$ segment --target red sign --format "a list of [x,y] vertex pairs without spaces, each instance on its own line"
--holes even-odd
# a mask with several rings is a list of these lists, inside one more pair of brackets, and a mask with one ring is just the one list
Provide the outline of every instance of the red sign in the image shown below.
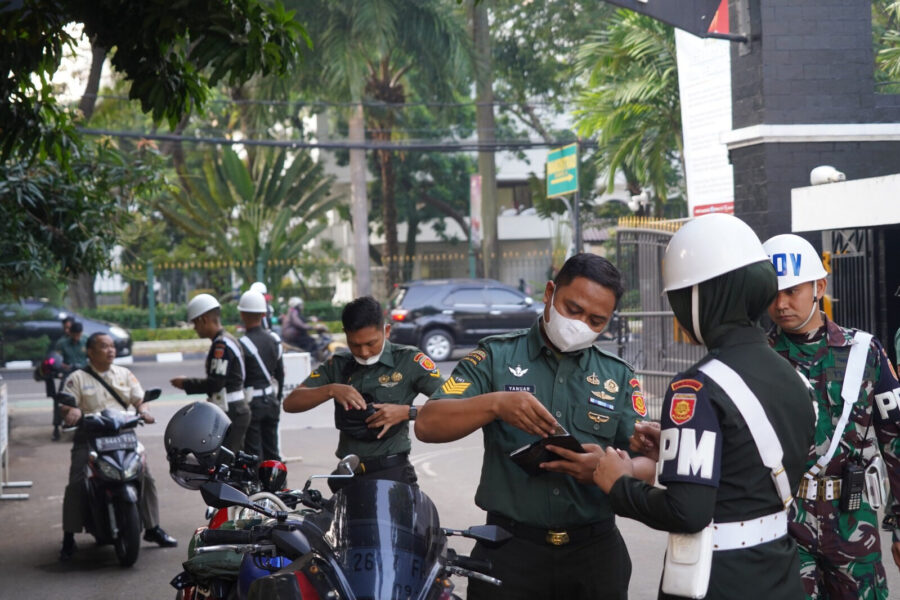
[[693,209],[693,216],[695,217],[712,213],[719,213],[734,214],[734,206],[733,202],[724,202],[722,203],[708,204],[695,206]]

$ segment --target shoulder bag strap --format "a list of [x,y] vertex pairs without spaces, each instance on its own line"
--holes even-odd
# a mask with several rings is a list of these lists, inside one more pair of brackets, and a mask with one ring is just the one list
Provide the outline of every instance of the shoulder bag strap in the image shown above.
[[89,366],[87,366],[82,369],[96,379],[113,397],[126,411],[129,407],[122,399],[116,391],[97,373]]
[[738,373],[720,361],[714,359],[698,368],[714,381],[727,393],[738,409],[748,426],[764,465],[770,469],[773,482],[780,498],[786,509],[793,500],[790,483],[782,463],[783,448],[759,400]]
[[239,341],[255,359],[262,371],[267,381],[271,384],[272,377],[269,371],[266,367],[255,345],[249,337],[245,335],[246,336],[241,337]]
[[235,354],[241,369],[242,381],[246,379],[246,374],[245,370],[244,357],[239,345],[235,343],[234,339],[226,335],[222,335],[222,340],[232,351]]
[[873,336],[869,332],[857,331],[854,336],[849,355],[841,390],[841,397],[843,402],[841,415],[835,427],[828,449],[807,472],[803,477],[812,478],[825,469],[836,452],[841,440],[853,407],[859,396],[859,392],[864,374],[869,345]]

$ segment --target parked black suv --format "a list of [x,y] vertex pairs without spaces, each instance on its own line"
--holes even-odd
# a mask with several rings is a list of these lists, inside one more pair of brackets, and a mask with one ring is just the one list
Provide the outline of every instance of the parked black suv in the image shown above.
[[390,340],[397,343],[417,345],[436,361],[444,361],[449,359],[455,346],[475,345],[477,341],[486,336],[530,327],[544,308],[543,302],[536,302],[515,288],[491,279],[445,279],[441,280],[420,280],[399,284],[388,302],[388,318],[391,325]]
[[0,304],[0,362],[19,360],[40,361],[45,357],[48,349],[62,334],[62,319],[68,314],[84,324],[83,335],[85,339],[93,333],[102,332],[110,335],[115,345],[117,357],[130,356],[132,351],[132,340],[129,332],[120,326],[103,321],[87,318],[64,310],[38,299],[25,299],[16,303]]

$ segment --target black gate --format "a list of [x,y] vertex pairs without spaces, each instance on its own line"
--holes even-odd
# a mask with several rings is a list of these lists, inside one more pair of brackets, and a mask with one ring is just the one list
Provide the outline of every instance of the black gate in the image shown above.
[[620,307],[620,333],[618,337],[618,354],[632,364],[641,382],[651,419],[658,419],[663,398],[669,383],[675,374],[687,368],[705,355],[706,351],[704,347],[693,344],[677,325],[663,290],[661,260],[668,242],[684,222],[631,217],[620,218],[616,233],[616,250],[615,261],[623,275],[626,291]]
[[876,304],[873,292],[876,288],[875,281],[875,266],[873,262],[875,229],[853,229],[851,230],[835,230],[828,232],[831,237],[831,247],[830,264],[832,276],[830,293],[832,297],[834,321],[844,327],[860,329],[871,332],[878,332],[876,321]]

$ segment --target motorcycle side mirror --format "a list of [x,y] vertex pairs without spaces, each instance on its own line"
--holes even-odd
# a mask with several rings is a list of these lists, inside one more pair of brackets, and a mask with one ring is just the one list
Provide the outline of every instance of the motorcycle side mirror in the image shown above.
[[149,402],[158,399],[160,396],[162,391],[161,388],[153,388],[145,390],[142,402]]
[[230,506],[238,506],[252,509],[266,516],[283,520],[284,513],[277,513],[257,504],[253,503],[246,494],[231,486],[221,482],[206,482],[200,486],[201,495],[205,503],[215,508],[226,508]]
[[469,527],[467,530],[460,530],[444,529],[445,535],[458,535],[480,541],[494,544],[498,544],[506,541],[512,538],[512,534],[500,527],[495,525],[481,525]]
[[353,476],[359,467],[360,463],[360,458],[354,454],[349,454],[342,458],[339,463],[337,468],[338,474],[342,475]]
[[71,407],[77,407],[77,403],[74,397],[69,394],[65,393],[57,393],[56,397],[57,403],[65,405]]

